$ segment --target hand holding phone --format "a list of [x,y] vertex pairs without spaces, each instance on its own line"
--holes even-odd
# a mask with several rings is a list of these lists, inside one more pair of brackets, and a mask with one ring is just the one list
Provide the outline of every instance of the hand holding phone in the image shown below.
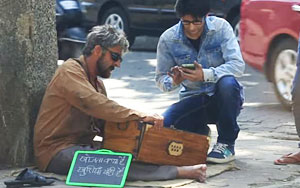
[[168,75],[173,79],[173,84],[175,85],[179,85],[184,79],[181,74],[182,74],[182,71],[181,71],[179,66],[174,66],[176,67],[172,67],[170,71],[169,73],[168,71]]
[[180,67],[182,71],[182,76],[183,78],[194,82],[197,81],[203,81],[204,79],[203,70],[201,64],[198,64],[195,60],[193,64],[184,64],[180,65]]

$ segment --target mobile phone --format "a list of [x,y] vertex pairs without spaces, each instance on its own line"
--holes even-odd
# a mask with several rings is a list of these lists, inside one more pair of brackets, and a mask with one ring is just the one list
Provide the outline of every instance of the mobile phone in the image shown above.
[[195,70],[195,65],[193,64],[182,64],[181,67],[193,70]]

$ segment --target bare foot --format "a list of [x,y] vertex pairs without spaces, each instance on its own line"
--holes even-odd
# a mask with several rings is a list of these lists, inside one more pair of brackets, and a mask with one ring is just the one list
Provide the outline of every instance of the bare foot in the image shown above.
[[194,179],[197,180],[201,182],[205,182],[206,176],[206,172],[207,168],[206,164],[198,164],[200,165],[187,166],[177,167],[178,173],[177,179],[178,178]]

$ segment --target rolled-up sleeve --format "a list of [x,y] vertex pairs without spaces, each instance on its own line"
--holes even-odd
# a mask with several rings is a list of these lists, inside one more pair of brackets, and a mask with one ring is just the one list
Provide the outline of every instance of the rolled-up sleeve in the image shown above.
[[157,62],[155,79],[156,83],[160,90],[164,92],[169,92],[175,90],[175,89],[180,86],[173,83],[173,79],[167,74],[171,69],[171,68],[175,66],[176,64],[173,57],[170,53],[171,53],[167,45],[167,43],[165,39],[165,35],[162,35],[159,40],[157,50]]

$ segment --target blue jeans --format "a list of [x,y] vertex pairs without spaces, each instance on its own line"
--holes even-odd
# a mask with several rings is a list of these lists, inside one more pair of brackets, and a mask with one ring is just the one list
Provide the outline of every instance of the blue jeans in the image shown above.
[[235,141],[237,138],[240,129],[237,123],[237,117],[239,114],[242,107],[242,100],[240,94],[241,87],[233,76],[225,76],[220,79],[216,84],[216,90],[214,96],[200,95],[196,95],[182,100],[170,106],[163,114],[164,118],[164,124],[167,128],[173,126],[178,129],[192,132],[200,134],[207,134],[209,130],[207,124],[216,124],[218,132],[218,142],[227,144],[234,145]]
[[[291,94],[292,94],[292,101],[293,113],[295,121],[296,128],[298,135],[299,139],[300,137],[300,39],[299,37],[298,50],[297,67],[296,75],[295,76],[293,82],[293,86]],[[300,144],[299,142],[299,146],[300,148]]]

